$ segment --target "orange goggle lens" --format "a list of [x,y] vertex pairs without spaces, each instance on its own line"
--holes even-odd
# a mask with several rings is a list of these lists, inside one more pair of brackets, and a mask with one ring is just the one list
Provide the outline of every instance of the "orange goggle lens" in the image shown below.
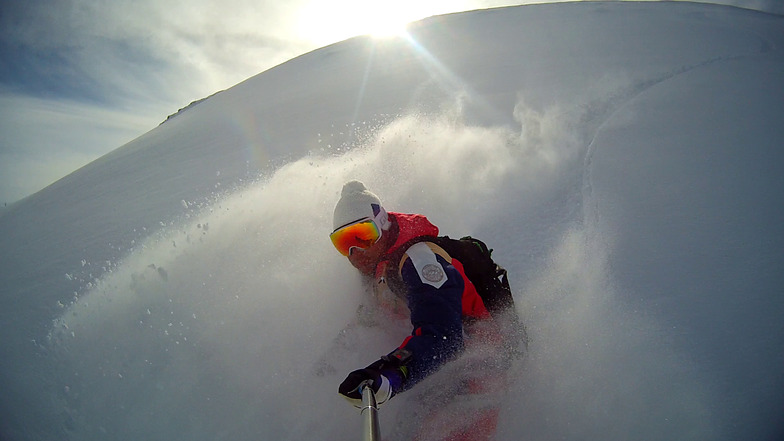
[[356,247],[365,249],[373,245],[381,237],[381,233],[373,220],[363,220],[363,221],[348,225],[333,232],[330,237],[335,248],[344,256],[349,256],[351,248]]

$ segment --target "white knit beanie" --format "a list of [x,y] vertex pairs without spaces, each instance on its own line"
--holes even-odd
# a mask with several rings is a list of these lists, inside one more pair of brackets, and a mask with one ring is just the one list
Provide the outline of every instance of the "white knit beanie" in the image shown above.
[[333,228],[336,230],[351,223],[365,218],[369,218],[374,220],[379,228],[386,231],[389,227],[389,221],[388,216],[378,197],[367,189],[363,183],[359,181],[353,180],[344,184],[341,194],[341,198],[337,203],[334,211],[333,222]]

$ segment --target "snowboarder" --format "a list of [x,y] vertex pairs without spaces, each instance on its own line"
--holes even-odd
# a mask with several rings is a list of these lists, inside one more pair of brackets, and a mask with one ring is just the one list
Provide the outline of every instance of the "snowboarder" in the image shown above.
[[[468,242],[438,236],[439,229],[423,215],[387,212],[376,195],[372,193],[359,180],[345,183],[334,211],[334,230],[330,237],[337,250],[366,277],[372,279],[376,298],[394,313],[403,313],[409,316],[413,330],[400,346],[367,367],[351,372],[339,386],[339,393],[357,407],[361,405],[360,386],[367,383],[371,386],[380,405],[440,370],[449,378],[449,387],[423,386],[420,402],[426,400],[430,405],[408,411],[408,418],[418,420],[406,429],[398,427],[391,437],[400,439],[477,440],[489,439],[494,434],[499,410],[499,398],[513,357],[526,342],[524,331],[519,324],[504,270],[493,263],[484,244],[474,239]],[[487,260],[496,272],[482,281],[467,276],[480,260]],[[474,258],[462,251],[461,246],[472,253],[480,247],[484,247],[484,255]]]

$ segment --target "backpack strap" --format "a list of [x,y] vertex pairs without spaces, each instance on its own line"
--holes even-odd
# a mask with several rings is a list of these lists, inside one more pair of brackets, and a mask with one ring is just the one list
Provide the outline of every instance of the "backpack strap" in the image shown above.
[[402,268],[408,257],[410,257],[408,250],[409,250],[420,243],[425,244],[435,254],[440,256],[450,263],[452,262],[452,256],[447,253],[442,247],[428,240],[434,238],[425,238],[425,240],[418,242],[416,242],[407,248],[406,252],[402,255],[399,261],[399,269],[403,269]]

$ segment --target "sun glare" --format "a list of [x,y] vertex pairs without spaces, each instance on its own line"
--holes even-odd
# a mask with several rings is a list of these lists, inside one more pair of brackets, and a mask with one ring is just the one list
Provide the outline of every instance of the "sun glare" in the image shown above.
[[437,5],[427,2],[403,0],[392,1],[370,0],[339,0],[331,2],[314,1],[301,11],[301,17],[299,25],[299,32],[301,36],[310,41],[320,44],[328,44],[359,35],[369,35],[380,38],[400,36],[405,35],[406,24],[429,16],[450,11],[449,4]]
[[400,36],[405,33],[406,24],[416,19],[417,17],[410,15],[393,7],[379,8],[373,11],[369,11],[364,20],[363,25],[368,26],[362,34],[368,34],[377,37],[389,37]]

